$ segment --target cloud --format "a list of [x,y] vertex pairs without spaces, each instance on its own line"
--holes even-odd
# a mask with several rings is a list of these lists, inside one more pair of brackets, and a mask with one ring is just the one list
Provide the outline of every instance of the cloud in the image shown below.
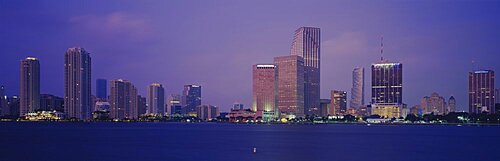
[[81,32],[82,31],[90,32],[101,36],[116,37],[116,36],[123,37],[127,37],[131,39],[142,40],[148,39],[153,35],[153,31],[151,26],[148,20],[143,17],[123,12],[114,12],[104,15],[85,15],[70,17],[69,21],[76,30]]
[[367,52],[369,48],[366,35],[360,32],[344,32],[332,39],[327,40],[323,42],[322,43],[322,52],[333,53],[338,56],[341,55],[359,55],[363,54]]

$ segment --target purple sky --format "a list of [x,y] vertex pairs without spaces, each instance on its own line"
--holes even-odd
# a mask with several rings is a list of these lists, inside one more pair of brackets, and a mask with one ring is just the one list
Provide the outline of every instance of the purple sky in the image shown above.
[[467,110],[467,72],[473,69],[472,61],[476,62],[475,68],[484,68],[499,71],[500,63],[500,1],[302,1],[236,1],[232,0],[190,1],[124,1],[70,1],[66,0],[36,1],[14,1],[0,0],[0,83],[6,86],[8,95],[18,94],[19,82],[19,61],[27,56],[35,56],[41,60],[41,92],[63,96],[63,75],[64,53],[67,48],[77,46],[83,47],[92,54],[93,78],[116,79],[120,78],[132,81],[144,96],[149,83],[158,82],[166,86],[166,93],[180,93],[184,84],[194,83],[203,85],[203,104],[219,105],[225,111],[236,101],[244,103],[247,108],[251,105],[251,65],[257,63],[271,63],[275,56],[288,55],[294,30],[301,26],[320,27],[322,32],[321,61],[321,98],[329,98],[329,90],[337,89],[350,91],[352,69],[357,66],[366,67],[366,103],[370,97],[370,64],[379,60],[380,35],[384,34],[384,58],[404,63],[404,102],[411,106],[419,103],[421,98],[435,91],[446,98],[454,94],[460,110]]

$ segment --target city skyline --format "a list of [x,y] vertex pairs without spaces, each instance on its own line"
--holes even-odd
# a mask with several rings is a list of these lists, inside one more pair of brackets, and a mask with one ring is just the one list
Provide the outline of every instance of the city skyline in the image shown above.
[[[204,86],[203,100],[204,104],[213,104],[227,111],[234,102],[241,102],[247,107],[251,107],[251,64],[269,62],[270,58],[282,55],[288,55],[293,31],[300,26],[314,26],[322,29],[321,98],[329,98],[328,92],[333,89],[348,91],[351,87],[351,70],[357,66],[368,68],[370,64],[378,59],[378,35],[385,34],[385,57],[405,64],[405,92],[403,102],[411,106],[419,104],[421,98],[435,91],[447,99],[452,95],[456,98],[458,110],[468,111],[467,90],[467,72],[480,68],[498,71],[498,47],[490,42],[497,42],[499,32],[495,30],[478,30],[482,28],[496,28],[500,24],[491,21],[498,13],[495,9],[498,4],[475,3],[465,7],[466,2],[451,4],[446,13],[438,11],[437,6],[429,9],[436,15],[405,13],[391,20],[380,18],[395,15],[402,12],[389,7],[402,4],[385,4],[375,7],[369,7],[368,12],[382,8],[386,9],[381,15],[367,16],[339,9],[342,14],[353,13],[354,20],[342,19],[337,16],[333,18],[339,22],[332,23],[317,19],[300,21],[281,15],[272,15],[273,18],[284,18],[285,20],[274,22],[264,19],[267,25],[274,24],[272,28],[266,29],[259,25],[244,27],[240,30],[228,28],[217,29],[218,25],[211,26],[208,30],[197,31],[192,28],[184,30],[178,28],[174,31],[196,31],[182,36],[174,34],[180,40],[176,46],[158,47],[172,41],[165,38],[166,31],[159,32],[160,37],[148,35],[157,29],[140,30],[147,24],[154,26],[164,26],[165,23],[157,24],[153,21],[159,18],[152,12],[159,12],[157,8],[143,14],[135,12],[125,12],[122,7],[131,5],[116,6],[111,1],[99,9],[88,9],[95,11],[115,6],[116,10],[110,11],[102,11],[91,14],[72,12],[65,16],[48,13],[42,19],[48,21],[32,31],[24,30],[17,21],[27,15],[16,14],[12,17],[2,17],[8,22],[0,27],[4,31],[20,31],[12,33],[1,33],[5,40],[1,40],[5,46],[0,51],[5,58],[0,61],[1,75],[0,84],[5,86],[8,95],[19,95],[19,79],[18,62],[28,56],[40,57],[41,65],[41,93],[55,94],[62,97],[64,93],[63,78],[64,50],[70,47],[79,46],[83,47],[91,53],[93,64],[92,78],[104,78],[109,80],[124,78],[132,81],[138,87],[144,87],[154,81],[166,85],[166,94],[181,93],[184,84],[195,83]],[[91,25],[102,21],[130,25],[128,29],[135,31],[121,36],[115,32],[96,29]],[[197,6],[191,7],[179,3],[173,5],[191,9],[193,14],[185,13],[178,10],[171,11],[200,18],[202,11],[196,12]],[[373,24],[374,30],[360,27],[361,19],[371,17],[382,21],[378,22],[369,21],[365,23]],[[259,15],[242,15],[250,21],[241,21],[228,27],[239,27],[246,23],[254,22]],[[30,33],[41,38],[31,39],[21,46],[12,43],[27,39],[20,32]],[[2,8],[1,12],[11,12],[21,4],[0,2],[9,8]],[[212,40],[223,31],[230,33],[221,37],[221,46],[206,41]],[[34,9],[33,13],[47,11],[46,7],[35,8],[36,4],[44,6],[41,1],[27,6]],[[50,22],[60,22],[62,34],[57,34],[51,29],[55,24]],[[404,21],[409,17],[419,19],[431,18],[427,23]],[[447,27],[456,26],[467,21],[469,25],[442,33]],[[332,15],[321,6],[315,13],[322,12],[321,17]],[[430,6],[424,2],[419,2],[417,6],[409,8],[415,10]],[[245,5],[256,6],[252,3],[246,1],[245,4],[228,4],[240,9]],[[471,15],[458,14],[462,19],[458,22],[456,17],[448,14],[456,14],[464,10]],[[59,41],[71,33],[78,35],[66,42]],[[402,22],[402,29],[395,29],[387,26]],[[149,71],[154,65],[163,62],[168,65]],[[271,6],[282,8],[286,5],[271,1]],[[449,17],[448,23],[438,22],[443,15]],[[218,12],[209,12],[206,18],[213,19]],[[135,50],[125,46],[132,44],[142,45]],[[312,7],[301,3],[295,2],[287,5],[299,5],[308,8]],[[259,31],[258,35],[248,35],[246,31]],[[60,6],[54,6],[56,11],[68,11]],[[123,39],[123,43],[113,43],[109,40]],[[133,9],[143,11],[145,6],[139,5]],[[271,9],[264,8],[263,13],[273,13]],[[231,16],[222,16],[223,20],[233,20]],[[236,12],[232,9],[221,8],[221,11]],[[118,63],[122,61],[132,62],[126,66]],[[195,47],[191,49],[187,46],[192,40]],[[139,93],[144,96],[147,91],[140,88]],[[354,2],[354,6],[359,8],[365,6]],[[28,18],[27,24],[38,22]],[[205,36],[209,40],[193,40]],[[365,92],[365,99],[369,100],[370,94]],[[478,27],[475,23],[490,24]],[[181,53],[188,56],[177,56],[173,53]],[[414,28],[410,25],[417,25],[424,29]],[[216,74],[213,78],[204,73]],[[320,2],[328,5],[334,2]],[[225,49],[222,46],[236,46]],[[208,23],[198,19],[198,23]],[[117,24],[109,24],[110,29]],[[236,39],[231,34],[235,34],[240,39]],[[120,57],[124,54],[131,58]],[[153,41],[152,45],[143,45]],[[227,63],[219,59],[228,59]],[[227,88],[240,90],[222,90]],[[444,4],[437,3],[433,5],[439,6]],[[291,14],[290,17],[302,15]],[[202,34],[203,31],[213,34]],[[93,2],[87,2],[90,7]],[[192,66],[184,65],[190,62]],[[443,40],[454,39],[450,42]],[[40,45],[33,45],[43,41]],[[367,72],[366,77],[371,78]],[[212,8],[217,6],[207,5]],[[493,15],[488,17],[486,13]]]

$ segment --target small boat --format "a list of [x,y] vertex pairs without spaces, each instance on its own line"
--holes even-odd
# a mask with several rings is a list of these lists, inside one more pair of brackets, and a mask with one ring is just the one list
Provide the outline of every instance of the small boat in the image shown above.
[[367,126],[371,126],[371,124],[367,124]]
[[257,150],[254,146],[253,151],[253,153],[256,154],[257,152]]

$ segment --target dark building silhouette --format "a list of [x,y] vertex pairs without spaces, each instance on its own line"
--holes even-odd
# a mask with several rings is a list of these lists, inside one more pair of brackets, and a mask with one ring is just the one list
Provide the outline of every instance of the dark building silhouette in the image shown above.
[[186,114],[192,114],[196,113],[196,107],[200,106],[201,104],[201,86],[192,84],[190,85],[184,85],[184,88],[181,100],[182,101],[183,109],[183,113]]

